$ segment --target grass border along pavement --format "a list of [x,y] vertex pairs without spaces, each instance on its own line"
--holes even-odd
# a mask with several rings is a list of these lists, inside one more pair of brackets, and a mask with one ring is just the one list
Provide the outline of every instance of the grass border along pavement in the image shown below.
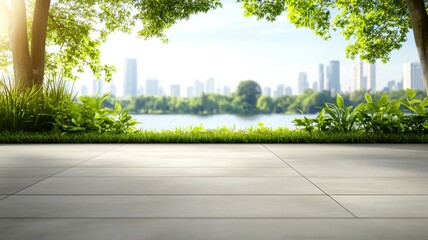
[[93,133],[66,134],[56,133],[37,133],[19,132],[21,133],[0,132],[0,144],[33,143],[428,143],[428,135],[424,134],[417,135],[389,134],[383,134],[349,133],[329,133],[323,132],[311,133],[300,131],[294,131],[286,129],[266,129],[250,131],[246,130],[239,130],[226,132],[218,130],[190,131],[179,130],[167,131],[142,131],[131,134]]

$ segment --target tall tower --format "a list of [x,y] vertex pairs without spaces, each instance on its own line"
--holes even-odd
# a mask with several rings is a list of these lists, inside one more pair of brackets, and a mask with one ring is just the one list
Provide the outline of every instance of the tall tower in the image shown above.
[[137,76],[137,60],[135,59],[125,59],[125,63],[124,82],[124,86],[123,88],[124,92],[124,97],[131,96],[136,96],[137,94],[138,87]]
[[304,72],[299,72],[298,79],[298,94],[301,94],[305,92],[308,87],[307,74]]
[[156,79],[147,79],[145,85],[145,89],[146,95],[156,96],[160,95],[159,88],[159,81]]
[[331,62],[330,60],[327,70],[327,72],[328,90],[336,93],[341,91],[340,78],[340,62],[336,60],[332,60]]
[[410,63],[405,63],[403,66],[403,88],[405,89],[409,88],[415,90],[424,90],[424,84],[423,80],[422,69],[420,63],[416,62],[411,63],[409,62]]
[[367,73],[366,77],[367,83],[367,89],[371,92],[373,93],[376,92],[376,65],[374,64],[368,64],[367,67]]
[[170,95],[176,97],[180,97],[180,85],[171,85],[170,90]]
[[353,80],[352,91],[366,90],[366,85],[364,77],[364,62],[359,60],[360,61],[356,61],[354,65],[354,78]]
[[319,91],[322,91],[320,92],[324,91],[324,75],[325,77],[324,70],[324,66],[323,64],[319,64]]
[[204,83],[201,81],[197,79],[196,81],[195,79],[194,86],[194,96],[197,97],[201,95],[204,91]]
[[206,92],[207,94],[214,93],[215,88],[214,85],[214,79],[212,78],[210,78],[206,80]]

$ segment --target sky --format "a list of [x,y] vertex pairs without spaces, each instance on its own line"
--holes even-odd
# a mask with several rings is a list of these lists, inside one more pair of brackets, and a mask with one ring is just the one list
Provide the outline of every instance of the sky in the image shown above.
[[[256,80],[263,87],[268,86],[273,89],[279,84],[292,87],[295,94],[297,90],[297,74],[302,71],[308,73],[308,80],[311,87],[313,81],[318,81],[318,65],[322,63],[327,65],[330,60],[339,60],[341,64],[341,78],[342,90],[348,90],[352,82],[354,61],[345,58],[345,48],[347,44],[339,34],[334,34],[332,38],[326,41],[315,35],[310,29],[297,29],[289,23],[286,16],[282,16],[275,22],[257,21],[255,17],[243,18],[243,11],[234,0],[224,0],[223,8],[204,14],[200,14],[192,17],[187,21],[181,21],[165,32],[169,40],[166,45],[158,39],[141,40],[134,35],[118,34],[113,34],[102,47],[102,60],[106,63],[113,64],[117,67],[117,72],[114,77],[118,95],[122,92],[124,60],[128,58],[136,58],[138,62],[138,75],[139,87],[144,86],[145,80],[151,78],[158,79],[167,94],[171,84],[180,84],[183,97],[187,86],[193,85],[195,79],[204,80],[211,78],[215,78],[215,85],[229,85],[234,89],[240,81],[249,79]],[[410,61],[419,61],[412,33],[408,33],[408,40],[400,50],[390,53],[391,60],[387,64],[377,63],[377,89],[382,89],[389,80],[401,80],[403,63]]]

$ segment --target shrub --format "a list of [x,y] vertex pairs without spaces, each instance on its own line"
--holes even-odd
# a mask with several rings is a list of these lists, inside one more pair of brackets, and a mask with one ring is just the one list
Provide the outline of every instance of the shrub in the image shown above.
[[[399,134],[428,133],[428,97],[425,97],[423,100],[416,98],[416,92],[410,89],[407,89],[406,99],[401,101],[395,100],[389,100],[387,95],[383,94],[377,99],[373,100],[370,94],[365,93],[365,102],[354,108],[351,106],[345,107],[343,99],[341,95],[337,94],[336,103],[325,103],[325,106],[314,120],[306,117],[294,120],[295,126],[302,128],[305,131],[311,133],[315,131],[337,132],[344,133],[361,131],[367,133],[373,133],[377,134],[382,133],[386,134],[393,133]],[[405,106],[409,112],[402,111],[401,106]]]

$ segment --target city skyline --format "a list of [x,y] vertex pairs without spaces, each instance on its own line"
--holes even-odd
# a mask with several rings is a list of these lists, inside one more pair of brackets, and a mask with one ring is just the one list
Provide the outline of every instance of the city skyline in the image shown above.
[[[191,17],[189,21],[180,21],[165,33],[170,43],[164,44],[158,39],[143,40],[124,34],[114,34],[102,47],[102,57],[104,62],[116,65],[118,71],[113,77],[118,83],[121,79],[123,67],[119,59],[130,58],[136,58],[139,63],[139,85],[144,84],[145,79],[152,78],[162,80],[164,89],[168,89],[170,84],[192,85],[195,79],[203,79],[214,78],[218,84],[227,84],[234,88],[242,80],[253,79],[270,86],[281,84],[297,89],[297,83],[295,79],[299,72],[306,72],[310,83],[318,80],[318,71],[317,66],[321,63],[327,65],[330,60],[339,60],[341,65],[340,77],[342,90],[349,90],[353,80],[353,69],[354,61],[345,58],[345,50],[347,43],[338,33],[333,33],[331,39],[325,41],[315,35],[312,31],[305,29],[297,29],[287,21],[286,16],[280,16],[276,22],[258,21],[254,18],[244,18],[243,13],[238,4],[231,1],[224,1],[224,8]],[[384,64],[377,62],[377,84],[376,88],[380,89],[392,80],[401,81],[403,63],[417,61],[418,57],[412,34],[409,33],[407,42],[403,43],[402,49],[391,53],[390,63]]]

